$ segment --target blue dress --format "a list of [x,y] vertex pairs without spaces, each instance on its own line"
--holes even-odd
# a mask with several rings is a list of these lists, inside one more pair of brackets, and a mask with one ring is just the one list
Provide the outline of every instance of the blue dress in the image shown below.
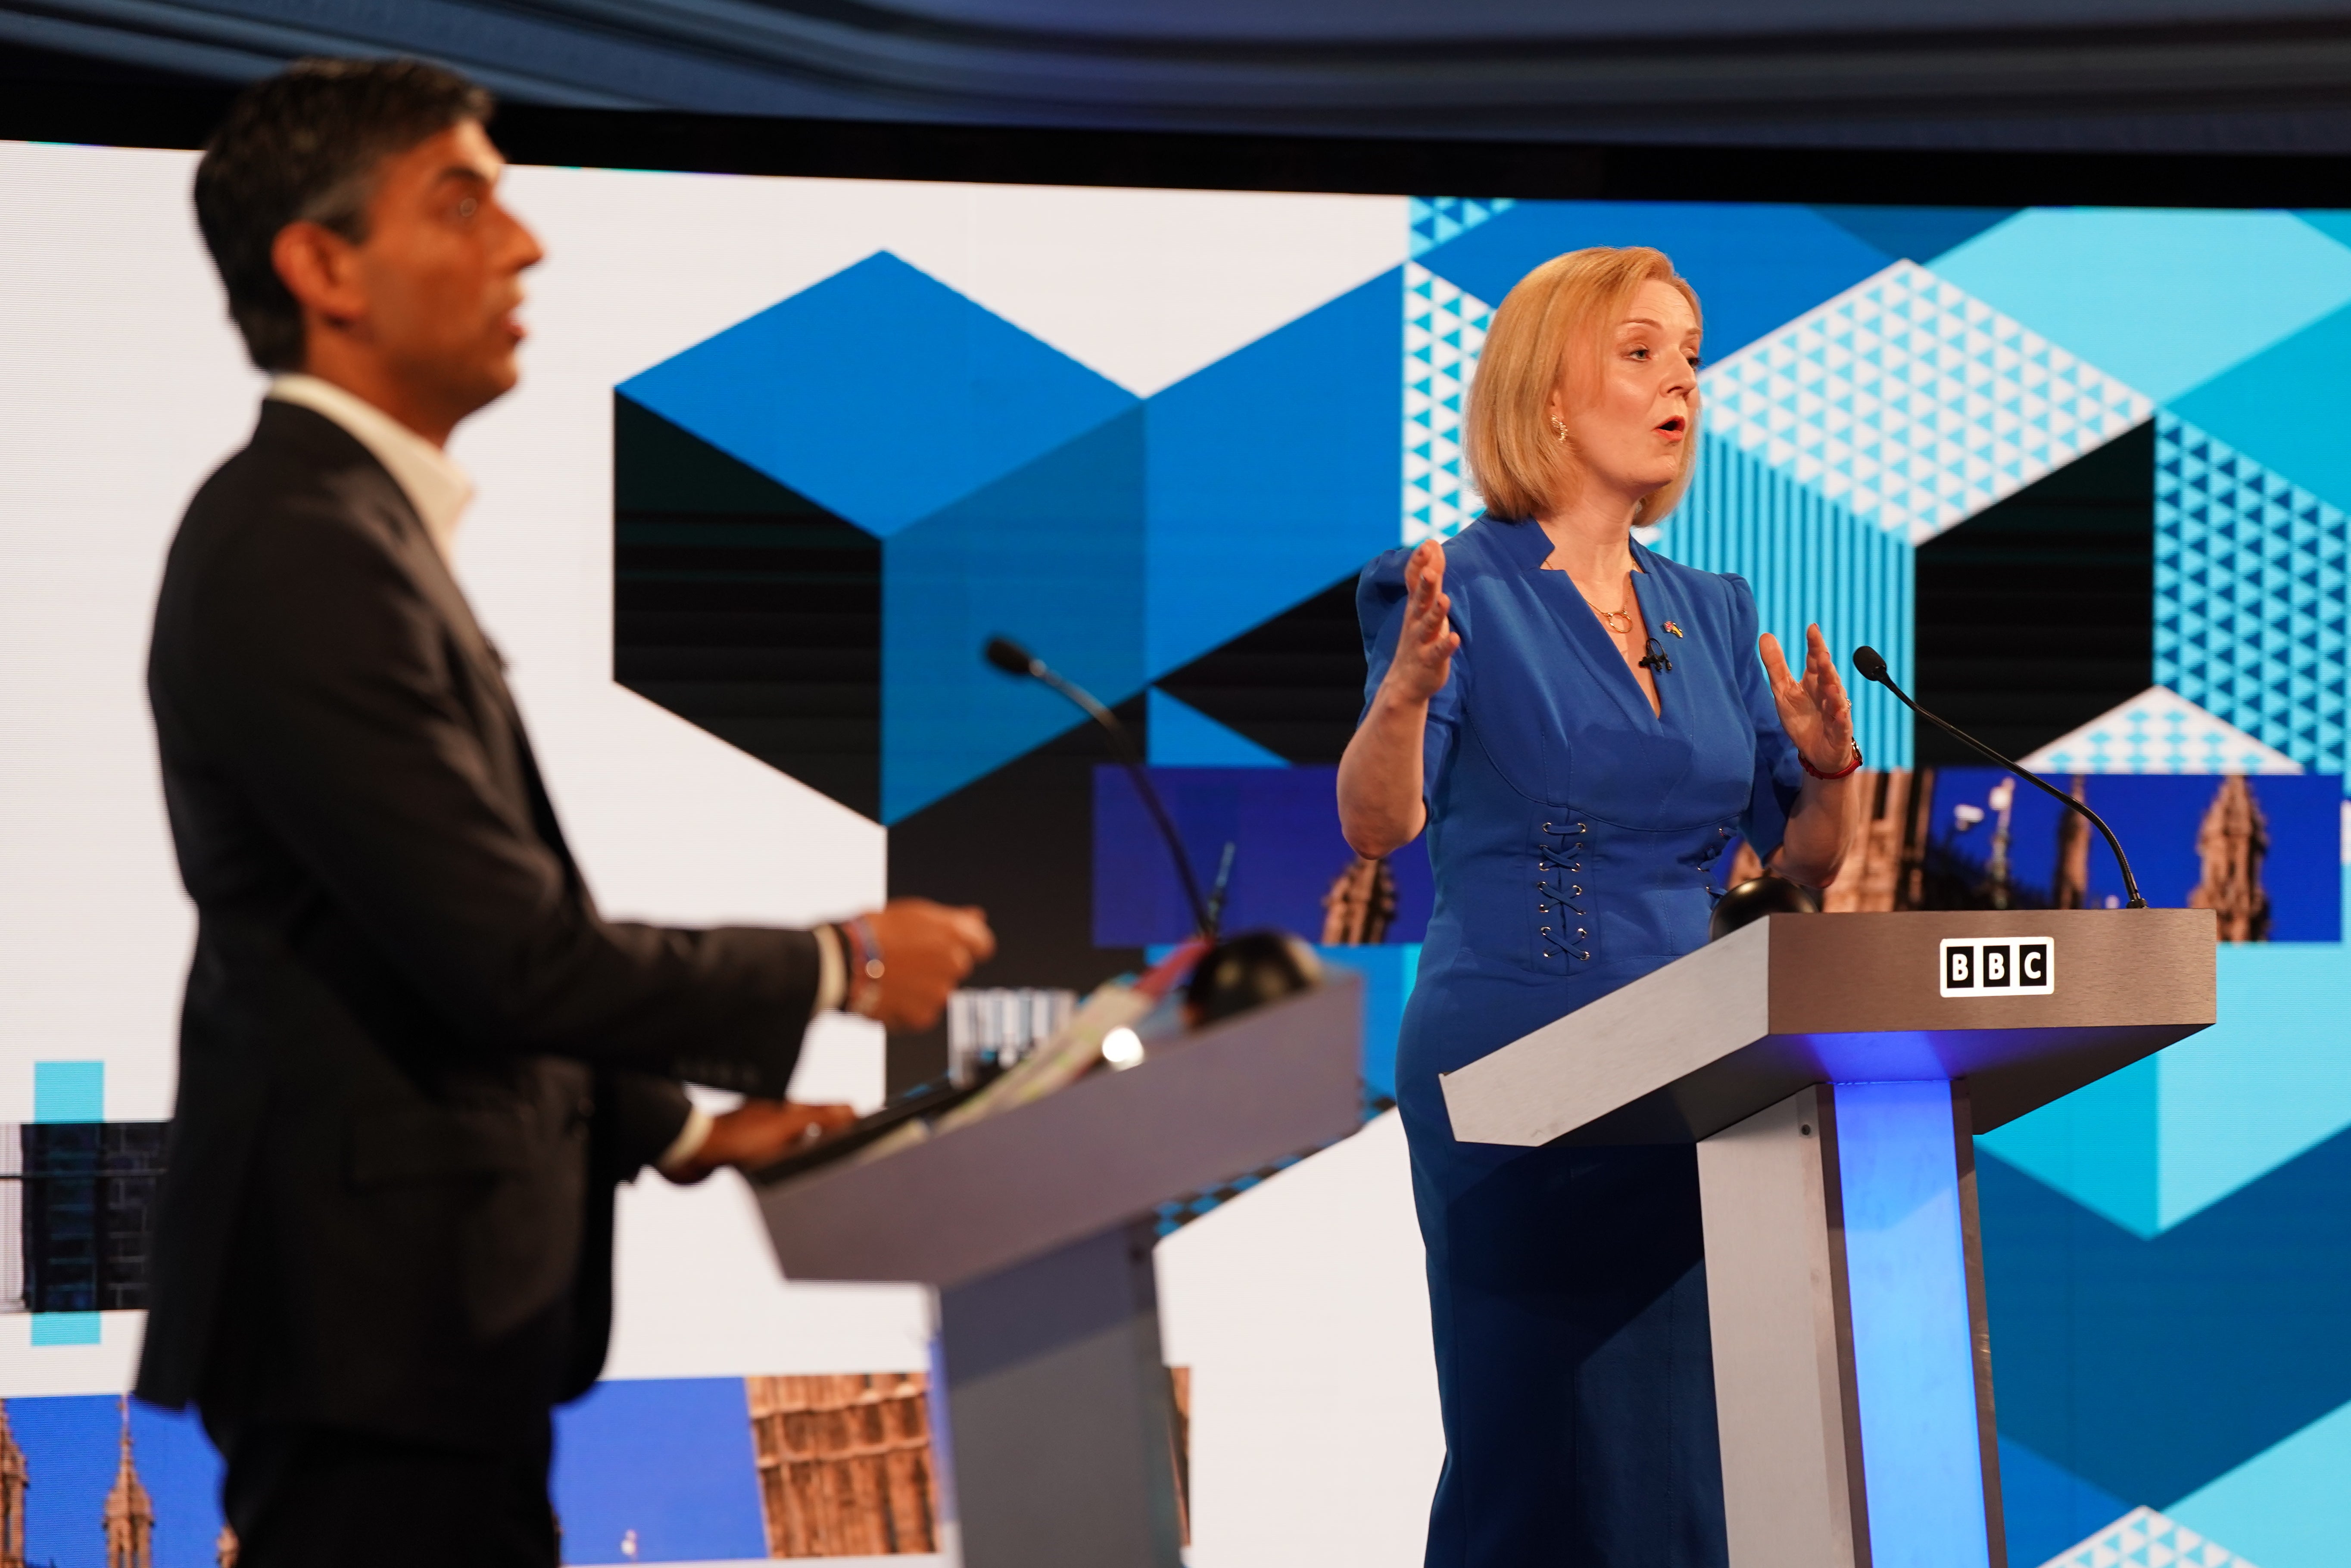
[[[1779,843],[1802,777],[1757,657],[1758,613],[1745,580],[1691,569],[1635,545],[1640,607],[1673,668],[1656,673],[1660,715],[1566,573],[1541,569],[1551,545],[1539,525],[1484,518],[1447,544],[1446,587],[1462,644],[1426,723],[1424,778],[1436,903],[1399,1042],[1397,1077],[1426,1262],[1447,1454],[1432,1512],[1428,1568],[1717,1568],[1727,1562],[1695,1153],[1689,1146],[1517,1149],[1454,1141],[1437,1077],[1703,945],[1723,849],[1739,834],[1767,856]],[[1357,591],[1373,693],[1388,671],[1406,610],[1403,550],[1367,566]]]

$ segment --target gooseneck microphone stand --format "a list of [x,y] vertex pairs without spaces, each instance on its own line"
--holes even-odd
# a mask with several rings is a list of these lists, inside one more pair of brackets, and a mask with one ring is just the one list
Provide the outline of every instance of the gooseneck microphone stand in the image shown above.
[[1179,877],[1201,938],[1213,943],[1217,940],[1218,917],[1204,898],[1177,833],[1126,729],[1114,713],[1081,687],[1065,679],[1009,638],[993,637],[983,649],[987,662],[1006,673],[1040,681],[1083,711],[1107,735],[1116,757],[1129,775],[1165,842]]
[[2016,762],[2002,755],[1932,712],[1922,708],[1891,679],[1884,658],[1866,644],[1854,649],[1853,664],[1859,675],[1886,689],[1911,711],[2010,772],[2032,784],[2095,826],[2115,856],[2128,895],[2129,909],[2147,909],[2126,856],[2113,831],[2096,812]]

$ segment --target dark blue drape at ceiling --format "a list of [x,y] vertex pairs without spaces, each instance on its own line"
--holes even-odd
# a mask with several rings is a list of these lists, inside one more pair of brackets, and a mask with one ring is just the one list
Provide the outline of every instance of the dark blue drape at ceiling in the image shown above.
[[972,124],[1725,144],[2269,152],[2351,151],[2351,5],[2336,0],[1649,0],[1638,5],[1577,0],[13,0],[0,11],[0,77],[72,75],[77,63],[211,83],[248,79],[303,54],[416,53],[460,66],[517,102]]

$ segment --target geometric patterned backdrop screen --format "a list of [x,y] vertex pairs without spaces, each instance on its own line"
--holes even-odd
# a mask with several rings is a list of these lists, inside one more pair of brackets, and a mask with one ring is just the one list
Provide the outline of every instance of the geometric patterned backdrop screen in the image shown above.
[[[2221,1026],[1982,1139],[1981,1184],[2011,1562],[2107,1563],[2174,1549],[2187,1561],[2321,1568],[2351,1547],[2351,1053],[2343,1045],[2346,535],[2351,452],[2351,219],[2334,213],[1925,209],[1425,199],[1412,201],[1405,263],[1143,398],[883,250],[617,387],[619,678],[885,825],[937,876],[990,863],[969,841],[1017,795],[1056,802],[1047,837],[1092,839],[1031,861],[1033,900],[1006,917],[1040,978],[1081,982],[1112,955],[1180,936],[1183,907],[1123,780],[1078,783],[1096,760],[1049,693],[1000,680],[973,657],[987,634],[1007,630],[1131,715],[1195,844],[1234,843],[1233,918],[1318,934],[1322,896],[1343,864],[1328,782],[1361,692],[1349,590],[1374,550],[1455,534],[1479,514],[1458,447],[1461,405],[1495,304],[1533,264],[1588,244],[1657,245],[1696,286],[1707,314],[1703,455],[1684,506],[1646,538],[1677,559],[1747,576],[1783,644],[1817,618],[1841,658],[1866,641],[1927,703],[2077,784],[2125,831],[2152,902],[2187,904],[2220,834],[2257,839],[2258,916],[2220,956]],[[1861,693],[1862,743],[1874,766],[1917,775],[1917,831],[1963,890],[1996,858],[2009,899],[2060,898],[2056,814],[1928,738],[1874,689]],[[1387,951],[1343,954],[1400,1000],[1426,911],[1425,864],[1407,853]],[[972,370],[939,379],[910,426],[897,372],[919,347]],[[830,586],[822,636],[759,611],[820,581]],[[2122,890],[2100,848],[2074,896],[2104,904]],[[1053,902],[1091,908],[1090,929],[1054,927]]]

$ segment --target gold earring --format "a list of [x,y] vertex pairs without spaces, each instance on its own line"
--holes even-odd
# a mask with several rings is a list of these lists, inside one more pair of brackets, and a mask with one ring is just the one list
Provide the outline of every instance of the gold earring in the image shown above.
[[1555,432],[1554,444],[1564,444],[1569,433],[1562,419],[1554,415],[1550,421]]

